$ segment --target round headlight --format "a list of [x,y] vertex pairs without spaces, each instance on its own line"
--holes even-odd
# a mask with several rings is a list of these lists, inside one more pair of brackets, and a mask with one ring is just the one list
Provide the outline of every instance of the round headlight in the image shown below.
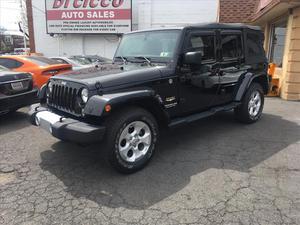
[[48,91],[51,93],[53,89],[53,83],[50,81],[48,84]]
[[81,94],[81,98],[84,103],[87,103],[89,95],[88,91],[85,87],[83,90],[82,88]]

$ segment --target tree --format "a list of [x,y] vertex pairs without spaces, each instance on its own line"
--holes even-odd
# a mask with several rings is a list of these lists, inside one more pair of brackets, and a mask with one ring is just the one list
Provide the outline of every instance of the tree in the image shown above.
[[21,22],[20,20],[22,27],[20,28],[24,29],[23,32],[27,37],[28,35],[28,20],[27,13],[26,4],[26,0],[18,0],[20,1],[21,17]]
[[6,49],[6,46],[4,42],[4,33],[6,30],[4,27],[0,26],[0,53],[4,52],[4,49]]

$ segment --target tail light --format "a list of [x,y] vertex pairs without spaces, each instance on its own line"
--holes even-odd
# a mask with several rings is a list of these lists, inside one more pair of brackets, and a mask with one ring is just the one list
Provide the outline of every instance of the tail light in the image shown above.
[[57,70],[50,70],[42,72],[42,75],[47,75],[50,76],[48,75],[52,76],[56,75],[60,72]]
[[38,88],[38,86],[34,78],[33,80],[33,88]]
[[32,88],[35,89],[33,88],[38,88],[38,86],[36,82],[36,80],[33,73],[29,73],[32,79]]

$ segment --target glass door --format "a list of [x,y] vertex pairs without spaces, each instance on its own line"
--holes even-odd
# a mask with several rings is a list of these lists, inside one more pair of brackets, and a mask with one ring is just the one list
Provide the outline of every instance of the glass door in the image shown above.
[[283,59],[285,46],[286,37],[287,29],[287,19],[285,18],[273,24],[272,24],[270,48],[269,56],[269,60],[271,63],[275,63],[277,67],[281,68],[283,63]]

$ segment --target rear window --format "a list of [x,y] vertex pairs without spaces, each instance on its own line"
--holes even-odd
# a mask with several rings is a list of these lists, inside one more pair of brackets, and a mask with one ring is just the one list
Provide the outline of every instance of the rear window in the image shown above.
[[51,59],[44,57],[39,57],[32,56],[28,57],[23,57],[25,58],[33,63],[38,65],[41,66],[46,66],[51,65],[60,64],[60,63],[53,59]]
[[62,64],[71,64],[66,61],[60,58],[51,58],[53,59],[59,63]]
[[22,66],[23,64],[23,63],[18,61],[14,59],[6,58],[0,58],[0,65],[5,67],[9,69],[16,69]]

